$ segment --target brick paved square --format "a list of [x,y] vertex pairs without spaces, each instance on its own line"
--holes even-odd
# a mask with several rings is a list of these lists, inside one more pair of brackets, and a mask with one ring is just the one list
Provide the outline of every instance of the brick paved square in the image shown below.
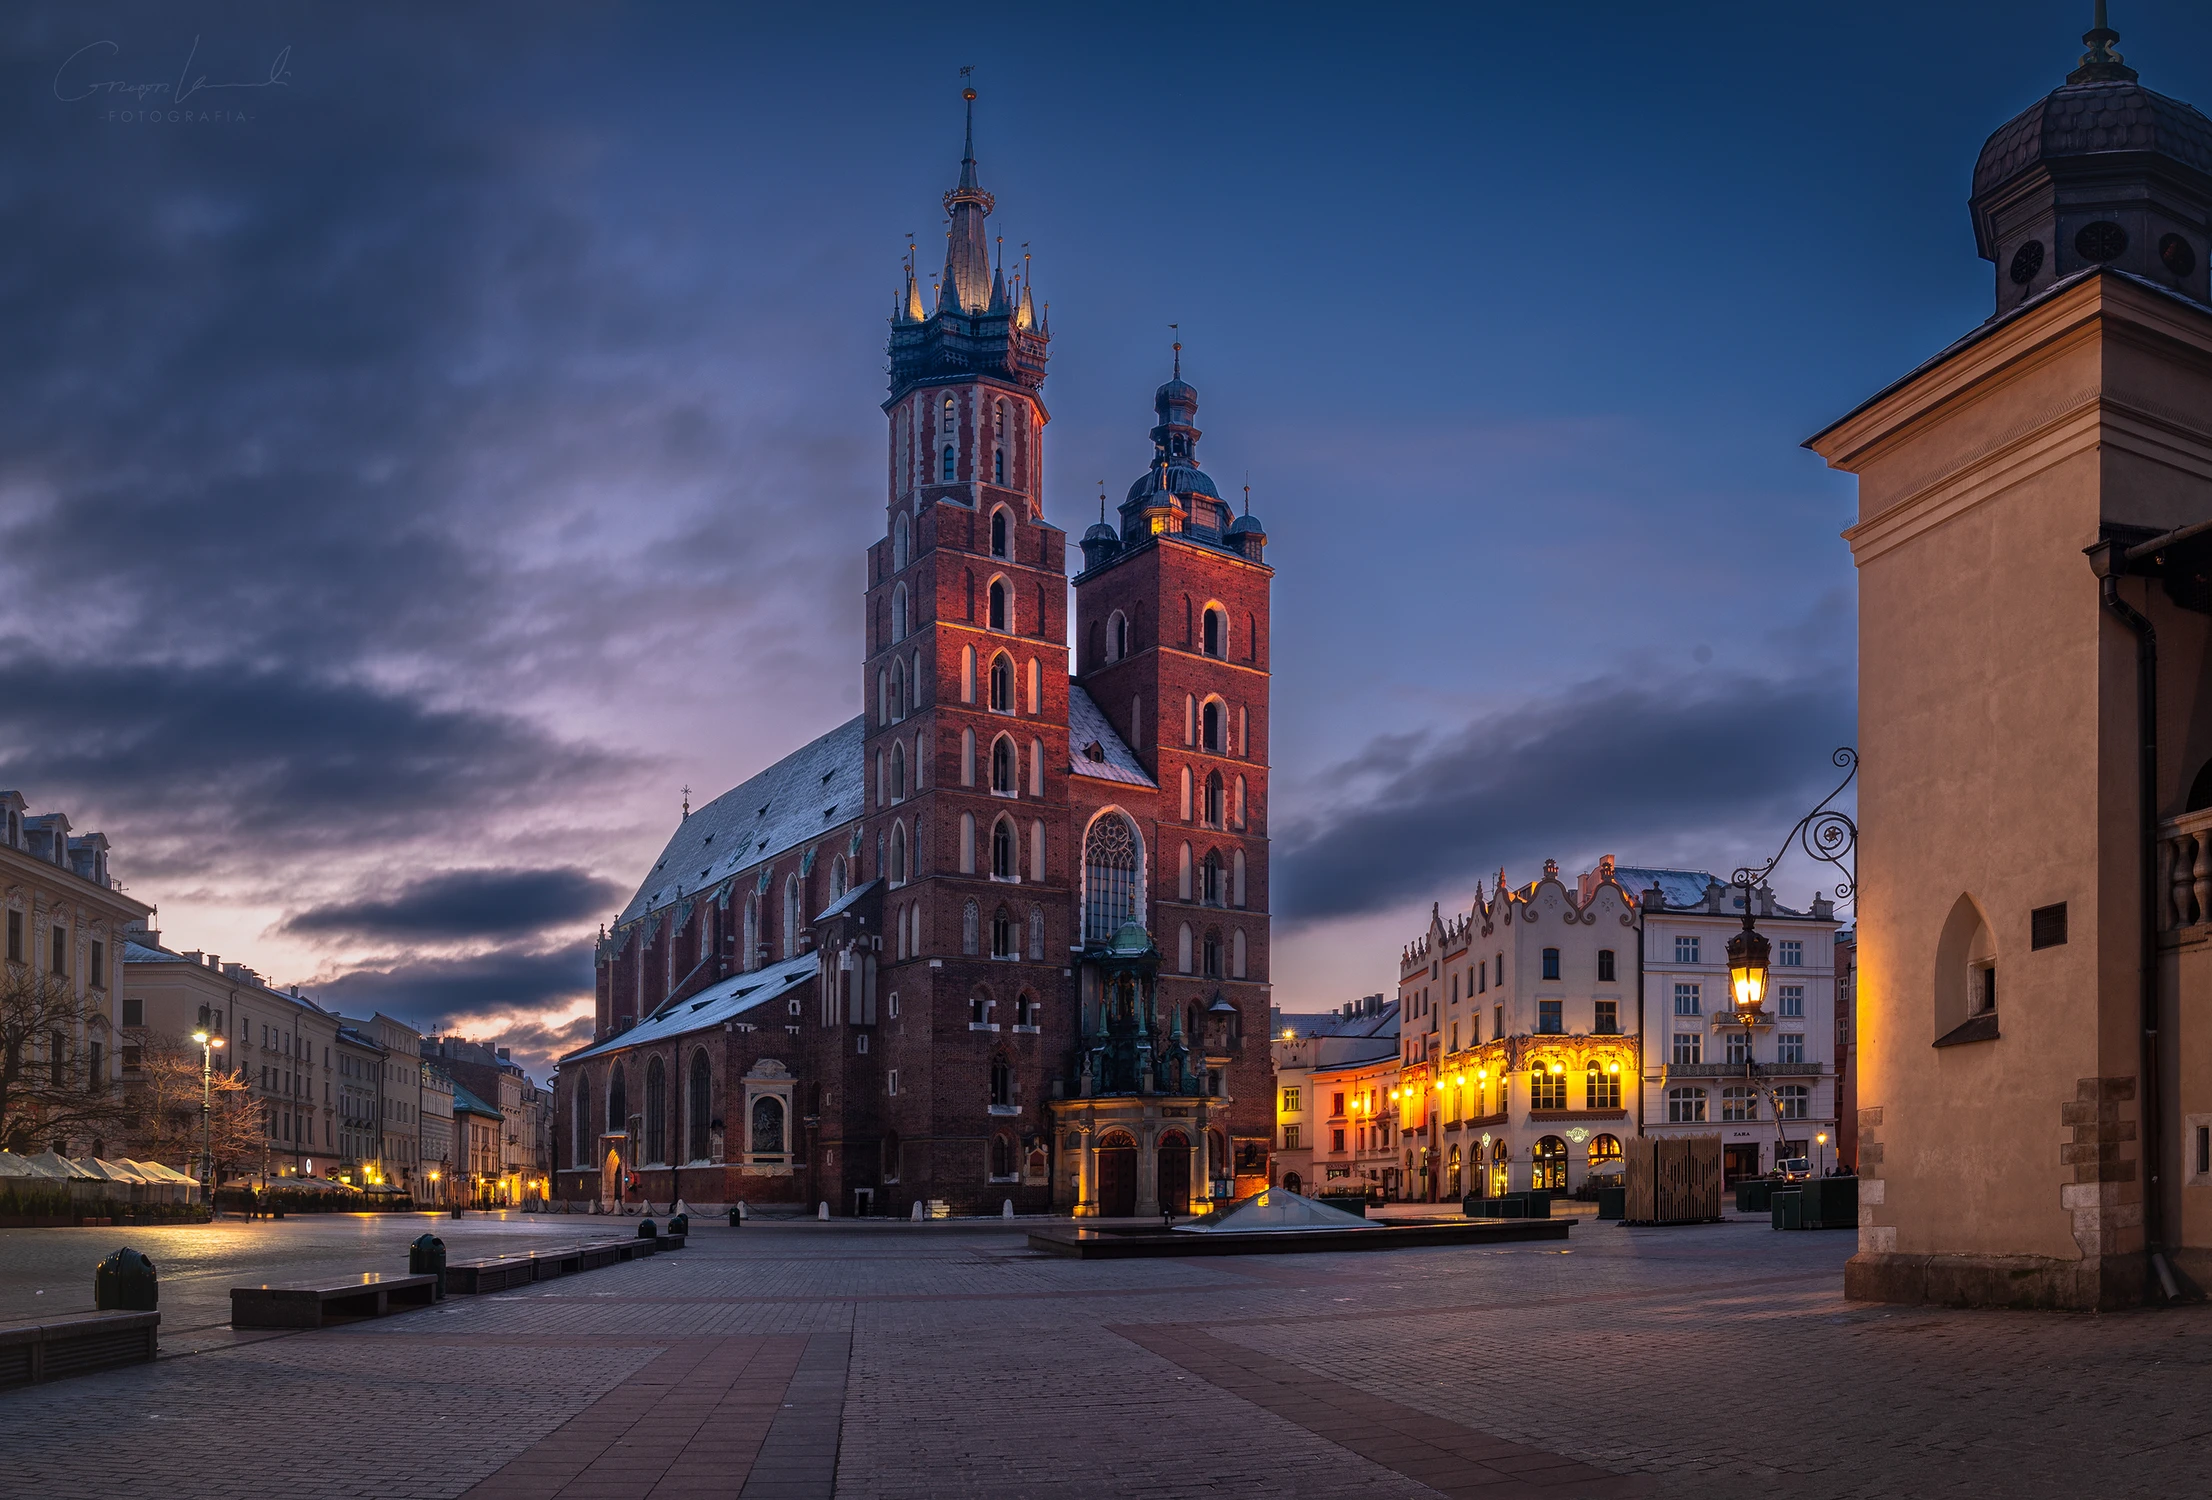
[[[996,1224],[700,1226],[686,1250],[370,1323],[298,1334],[237,1336],[203,1322],[239,1257],[235,1236],[164,1252],[190,1290],[164,1293],[180,1324],[156,1364],[0,1395],[1,1493],[50,1496],[528,1497],[1084,1497],[1118,1494],[1225,1497],[1610,1496],[2200,1496],[2203,1435],[2212,1432],[2212,1312],[2200,1307],[2102,1317],[1948,1312],[1844,1303],[1839,1288],[1848,1235],[1788,1234],[1737,1221],[1689,1230],[1630,1230],[1584,1222],[1569,1243],[1329,1255],[1080,1263],[1032,1254],[1018,1230]],[[255,1246],[278,1263],[386,1269],[406,1226],[332,1226]],[[106,1247],[24,1230],[0,1236],[9,1299],[31,1274],[64,1286],[65,1261]],[[478,1245],[546,1230],[482,1225]]]

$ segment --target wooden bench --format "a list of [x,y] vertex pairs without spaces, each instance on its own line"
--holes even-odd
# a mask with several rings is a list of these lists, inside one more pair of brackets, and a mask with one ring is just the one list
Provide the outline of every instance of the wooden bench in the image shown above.
[[674,1234],[664,1232],[657,1237],[656,1251],[677,1250],[684,1248],[687,1236],[683,1234]]
[[582,1246],[568,1246],[533,1251],[530,1256],[535,1280],[543,1281],[578,1273],[585,1269]]
[[320,1328],[330,1323],[382,1316],[408,1308],[432,1305],[437,1297],[436,1277],[428,1274],[396,1276],[365,1272],[354,1278],[324,1283],[298,1283],[232,1288],[234,1328]]
[[577,1248],[582,1270],[596,1269],[634,1258],[634,1252],[630,1248],[630,1242],[618,1241],[602,1241],[585,1244]]
[[529,1284],[537,1278],[534,1257],[525,1255],[451,1262],[445,1268],[447,1292],[467,1295],[494,1292]]
[[29,1384],[154,1360],[157,1352],[159,1313],[111,1311],[80,1314],[34,1323],[0,1323],[0,1388]]

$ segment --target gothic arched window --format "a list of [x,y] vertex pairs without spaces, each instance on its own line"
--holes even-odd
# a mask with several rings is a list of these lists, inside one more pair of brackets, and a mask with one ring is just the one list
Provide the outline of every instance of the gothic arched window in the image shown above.
[[1010,557],[1010,536],[1009,513],[1002,507],[993,511],[991,518],[990,549],[993,556],[1004,558]]
[[980,914],[978,904],[971,899],[964,904],[962,918],[962,951],[965,956],[977,956],[979,949]]
[[905,883],[907,876],[907,838],[903,823],[894,824],[891,836],[889,863],[889,877],[893,885]]
[[948,443],[942,449],[942,482],[951,483],[955,481],[956,469],[956,461],[954,445]]
[[1029,950],[1028,955],[1031,961],[1041,961],[1044,957],[1044,934],[1045,922],[1043,910],[1038,907],[1032,907],[1029,918]]
[[1220,700],[1209,698],[1203,706],[1201,717],[1202,744],[1205,749],[1219,753],[1224,749],[1224,709]]
[[1003,632],[1011,632],[1011,595],[1004,579],[993,579],[990,584],[988,598],[988,625],[990,629]]
[[845,857],[841,855],[834,859],[831,869],[831,898],[833,902],[842,899],[847,892],[849,878]]
[[755,1099],[751,1110],[752,1134],[751,1150],[757,1155],[782,1155],[785,1148],[785,1120],[782,1100],[772,1095],[762,1095]]
[[992,1177],[999,1180],[1011,1180],[1015,1175],[1015,1155],[1013,1142],[1009,1136],[1002,1132],[994,1136],[992,1141],[990,1169]]
[[992,920],[991,955],[994,959],[1019,959],[1018,928],[1014,918],[1006,906],[1002,905],[996,909]]
[[991,791],[1011,795],[1018,793],[1018,771],[1017,756],[1012,740],[1002,734],[994,741],[991,754]]
[[694,1052],[689,1083],[689,1141],[688,1158],[694,1162],[711,1159],[712,1077],[711,1064],[705,1050]]
[[890,795],[894,802],[902,800],[906,794],[906,781],[907,771],[905,750],[902,743],[894,742],[890,756]]
[[644,1161],[658,1165],[667,1161],[667,1091],[665,1069],[662,1060],[656,1056],[649,1060],[647,1073],[644,1118]]
[[1206,978],[1221,978],[1221,936],[1219,930],[1209,928],[1204,935],[1202,947],[1202,972]]
[[1006,1106],[1013,1103],[1013,1073],[1010,1065],[1005,1057],[999,1056],[993,1058],[990,1069],[990,1103],[995,1106]]
[[1086,835],[1084,851],[1084,933],[1086,942],[1097,944],[1109,943],[1121,926],[1137,918],[1138,848],[1134,831],[1127,819],[1116,813],[1106,813],[1094,821]]
[[619,1062],[612,1071],[608,1088],[608,1104],[607,1117],[609,1131],[626,1131],[629,1112],[626,1083],[626,1069]]
[[890,672],[888,695],[888,721],[897,722],[905,717],[906,679],[905,665],[903,661],[895,661]]
[[798,951],[799,934],[805,918],[801,883],[797,874],[787,876],[785,892],[783,945],[785,958],[795,957]]
[[592,1097],[587,1077],[578,1080],[574,1095],[573,1143],[574,1147],[572,1165],[581,1168],[593,1166],[596,1142],[593,1126]]
[[994,824],[991,835],[991,872],[994,877],[1014,880],[1018,875],[1017,836],[1011,818],[1000,817]]
[[904,582],[895,586],[892,601],[892,641],[901,641],[909,634],[908,611],[908,597]]
[[893,571],[902,571],[909,561],[910,537],[910,527],[907,515],[902,511],[896,516],[893,527]]
[[1216,828],[1224,826],[1224,783],[1219,771],[1209,773],[1205,785],[1204,822]]
[[1205,655],[1222,658],[1226,653],[1226,617],[1220,609],[1209,606],[1204,613],[1202,629],[1202,648]]
[[1218,851],[1209,850],[1203,860],[1200,899],[1205,905],[1223,905],[1223,877],[1222,864]]
[[1015,692],[1014,667],[1010,657],[1000,654],[992,659],[989,677],[989,706],[992,711],[1010,714],[1015,712]]
[[747,897],[744,919],[744,951],[741,957],[741,967],[748,972],[758,966],[760,947],[759,918],[759,901],[757,894]]

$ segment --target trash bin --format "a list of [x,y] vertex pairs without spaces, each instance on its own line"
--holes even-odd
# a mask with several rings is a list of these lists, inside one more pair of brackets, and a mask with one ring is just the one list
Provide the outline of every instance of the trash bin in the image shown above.
[[127,1247],[119,1249],[97,1265],[95,1273],[95,1300],[97,1310],[152,1311],[157,1310],[158,1284],[154,1264],[143,1254]]
[[1803,1193],[1796,1188],[1773,1192],[1770,1201],[1770,1225],[1775,1230],[1799,1230],[1805,1227],[1803,1208]]
[[689,1218],[687,1214],[677,1214],[671,1216],[668,1225],[668,1234],[681,1236],[688,1234]]
[[1597,1219],[1602,1220],[1621,1220],[1625,1218],[1625,1188],[1600,1188],[1597,1195]]
[[409,1274],[431,1274],[435,1276],[437,1293],[441,1299],[445,1294],[445,1281],[446,1253],[443,1239],[427,1233],[411,1242],[409,1253]]
[[655,1221],[650,1217],[640,1220],[636,1234],[638,1238],[654,1239],[658,1237],[658,1228]]
[[161,1297],[161,1289],[153,1271],[153,1263],[137,1251],[124,1248],[93,1267],[93,1305],[102,1312],[152,1312]]
[[741,1227],[742,1221],[741,1211],[738,1205],[733,1204],[728,1211],[729,1228],[736,1229]]

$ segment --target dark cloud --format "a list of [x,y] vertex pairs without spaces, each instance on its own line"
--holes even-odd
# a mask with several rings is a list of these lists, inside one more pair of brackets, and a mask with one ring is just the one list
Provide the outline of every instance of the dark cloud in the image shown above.
[[1454,734],[1383,736],[1335,770],[1342,800],[1324,814],[1288,827],[1277,841],[1277,913],[1291,922],[1361,915],[1424,895],[1463,900],[1473,881],[1502,865],[1520,871],[1540,858],[1605,848],[1633,858],[1638,848],[1691,846],[1711,850],[1778,840],[1809,803],[1835,782],[1828,755],[1855,735],[1855,710],[1845,680],[1822,676],[1778,681],[1755,678],[1606,678],[1476,721]]
[[409,883],[388,894],[315,906],[288,917],[280,926],[290,933],[427,940],[513,938],[604,912],[620,893],[614,883],[571,867],[550,869],[471,869],[441,873]]
[[622,757],[591,747],[566,744],[520,718],[498,713],[436,707],[407,695],[361,684],[232,667],[75,664],[31,653],[18,642],[0,642],[0,699],[11,706],[0,726],[0,783],[30,787],[54,802],[76,793],[132,817],[140,831],[127,851],[133,871],[197,867],[250,847],[282,858],[368,839],[414,840],[442,827],[464,826],[603,776],[625,763]]
[[313,987],[316,1003],[358,1017],[379,1009],[428,1031],[442,1031],[476,1016],[561,1009],[593,992],[592,945],[587,941],[551,949],[511,946],[466,957],[395,961],[383,967],[363,967]]

